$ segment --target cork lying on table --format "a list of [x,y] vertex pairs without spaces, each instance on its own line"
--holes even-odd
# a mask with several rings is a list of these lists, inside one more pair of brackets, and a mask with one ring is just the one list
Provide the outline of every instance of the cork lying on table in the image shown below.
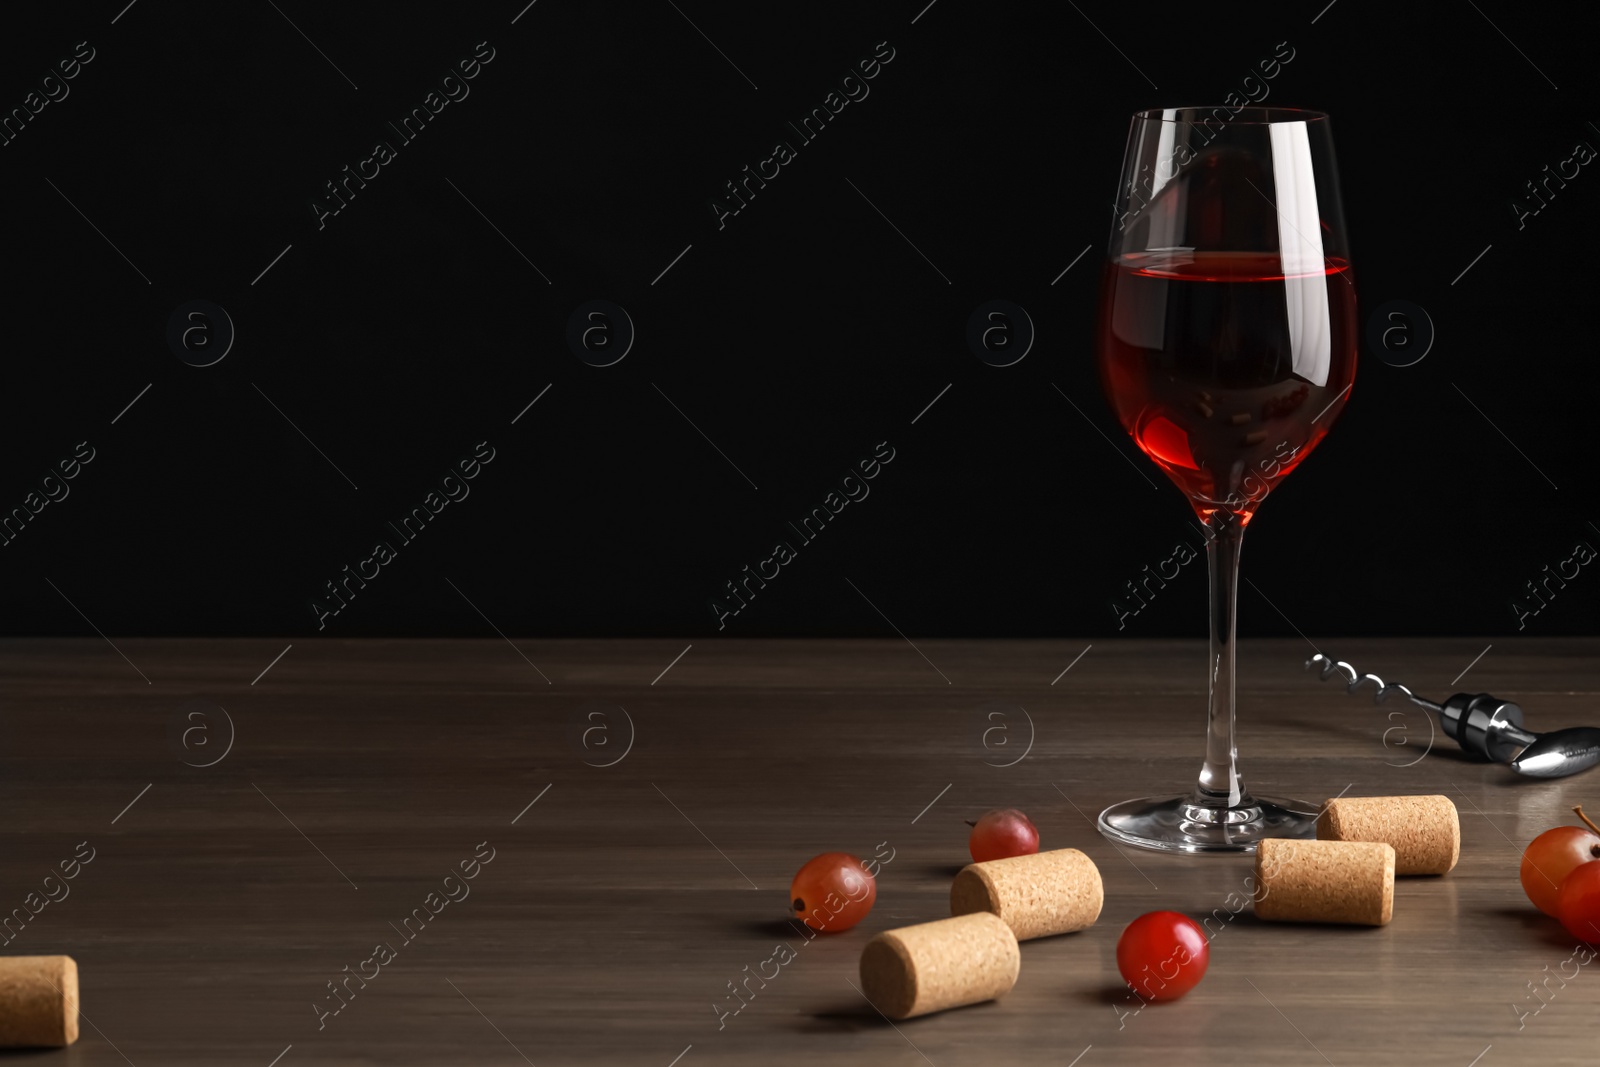
[[1316,833],[1319,840],[1386,842],[1395,850],[1395,870],[1398,875],[1445,874],[1457,864],[1460,848],[1459,813],[1450,798],[1440,795],[1379,797],[1341,797],[1328,801],[1317,821]]
[[0,1047],[57,1047],[73,1044],[78,1036],[79,993],[77,967],[72,957],[59,956],[0,956]]
[[1268,838],[1258,842],[1255,867],[1255,915],[1263,920],[1385,925],[1392,917],[1395,851],[1388,843],[1330,841]]
[[889,1018],[899,1020],[994,999],[1014,987],[1020,968],[1020,950],[1010,927],[993,914],[980,912],[881,932],[864,946],[860,961],[862,988],[868,1000]]
[[1084,853],[1075,849],[1062,849],[968,865],[958,873],[951,887],[951,911],[955,916],[988,911],[1006,921],[1019,941],[1077,931],[1092,925],[1100,913],[1104,898],[1102,881],[1095,863]]

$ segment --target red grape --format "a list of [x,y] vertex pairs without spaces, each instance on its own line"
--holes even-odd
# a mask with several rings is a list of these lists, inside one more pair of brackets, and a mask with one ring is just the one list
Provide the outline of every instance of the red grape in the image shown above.
[[1025,814],[1014,808],[991,810],[975,822],[969,838],[969,849],[975,863],[1038,853],[1039,833]]
[[792,881],[790,892],[791,906],[795,917],[803,920],[807,926],[820,931],[840,932],[856,925],[870,912],[876,898],[876,882],[857,857],[842,852],[829,852],[818,855],[803,865]]
[[1600,861],[1590,861],[1577,866],[1562,881],[1558,895],[1558,917],[1569,932],[1581,941],[1600,943]]
[[1119,970],[1136,994],[1145,1000],[1167,1000],[1179,998],[1194,987],[1206,973],[1209,960],[1209,945],[1201,928],[1188,917],[1172,911],[1158,911],[1142,915],[1129,924],[1120,937],[1116,952]]
[[1561,919],[1562,914],[1558,906],[1558,895],[1564,880],[1578,866],[1600,858],[1600,835],[1582,827],[1560,826],[1543,832],[1528,846],[1523,855],[1520,874],[1522,885],[1530,901],[1543,912]]

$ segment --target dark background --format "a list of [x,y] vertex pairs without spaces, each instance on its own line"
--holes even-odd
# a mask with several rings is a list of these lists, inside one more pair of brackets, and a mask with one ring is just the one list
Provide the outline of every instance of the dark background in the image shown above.
[[[892,635],[1000,636],[1116,634],[1110,599],[1186,535],[1187,506],[1115,424],[1094,373],[1091,313],[1129,113],[1140,107],[1219,103],[1284,42],[1294,49],[1265,102],[1332,112],[1363,317],[1394,298],[1425,307],[1438,333],[1426,360],[1395,368],[1365,350],[1350,405],[1316,456],[1274,491],[1247,543],[1240,625],[1245,634],[1504,634],[1518,631],[1510,599],[1581,540],[1600,545],[1582,445],[1594,409],[1593,247],[1600,183],[1592,163],[1519,232],[1509,202],[1582,139],[1597,147],[1593,30],[1525,5],[1302,3],[1036,5],[945,0],[879,4],[585,3],[234,5],[115,0],[9,13],[0,44],[0,107],[8,111],[84,39],[97,55],[0,155],[8,272],[0,511],[18,507],[48,469],[87,439],[96,459],[0,553],[7,634],[316,634],[311,601],[482,439],[496,460],[321,633],[485,635],[568,635],[717,634],[709,599],[883,440],[896,459],[721,634]],[[496,53],[470,86],[319,232],[308,204],[446,73],[485,39]],[[896,58],[720,232],[707,202],[778,139],[882,40]],[[992,297],[1022,304],[1038,329],[1031,354],[1007,369],[985,365],[965,345],[967,315]],[[622,304],[638,329],[628,358],[606,369],[581,363],[564,340],[569,313],[591,297]],[[191,298],[221,304],[238,331],[225,360],[195,369],[167,347],[168,316]],[[1120,632],[1137,636],[1203,633],[1205,578],[1193,563]],[[1594,633],[1600,576],[1584,570],[1522,632]]]

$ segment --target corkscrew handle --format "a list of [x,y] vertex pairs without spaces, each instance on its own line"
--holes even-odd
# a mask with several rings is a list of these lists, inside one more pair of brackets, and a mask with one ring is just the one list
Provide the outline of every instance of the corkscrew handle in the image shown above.
[[1589,727],[1578,727],[1554,731],[1540,736],[1517,756],[1510,764],[1514,770],[1527,776],[1545,778],[1563,777],[1589,768],[1600,762],[1600,729]]

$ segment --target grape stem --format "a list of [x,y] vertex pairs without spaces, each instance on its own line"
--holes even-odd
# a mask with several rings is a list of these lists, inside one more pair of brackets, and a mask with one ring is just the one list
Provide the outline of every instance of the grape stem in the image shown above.
[[1600,827],[1585,814],[1581,806],[1574,806],[1573,809],[1580,819],[1592,830],[1596,833],[1600,835]]

